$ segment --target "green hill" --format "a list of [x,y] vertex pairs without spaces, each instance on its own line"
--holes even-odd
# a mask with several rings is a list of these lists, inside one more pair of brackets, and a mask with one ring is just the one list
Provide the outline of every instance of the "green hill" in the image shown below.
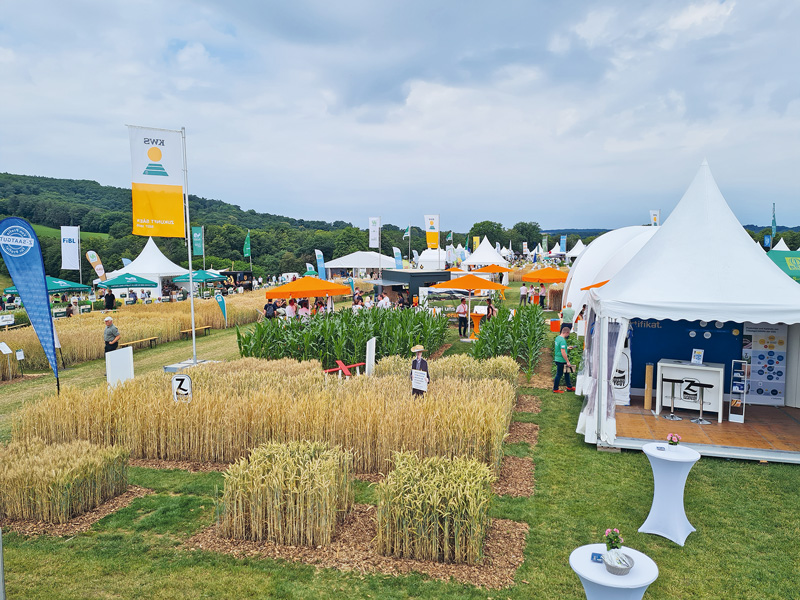
[[[42,225],[32,223],[32,226],[38,237],[47,237],[60,238],[60,229],[58,229]],[[89,240],[97,238],[106,239],[109,237],[109,233],[101,233],[81,231],[81,240]]]

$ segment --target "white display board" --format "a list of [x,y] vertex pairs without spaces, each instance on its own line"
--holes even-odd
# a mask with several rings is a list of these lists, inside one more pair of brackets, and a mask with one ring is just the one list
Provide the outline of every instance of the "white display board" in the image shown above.
[[0,352],[4,355],[10,355],[12,352],[11,348],[4,342],[0,342]]
[[419,390],[427,393],[428,383],[428,372],[421,370],[412,369],[412,388],[415,390]]
[[374,337],[367,341],[366,349],[365,372],[367,376],[371,376],[373,374],[375,366],[376,346],[376,338]]
[[121,382],[134,378],[133,347],[129,346],[105,354],[107,382],[109,386],[114,386]]
[[631,365],[630,348],[626,346],[623,349],[616,369],[612,378],[612,387],[615,404],[619,406],[630,406]]
[[15,321],[15,318],[13,314],[8,314],[6,315],[0,315],[0,325],[13,325]]
[[788,332],[786,324],[762,324],[744,323],[742,359],[750,364],[748,381],[749,385],[746,396],[746,403],[764,405],[783,406],[785,402],[787,351],[787,336]]

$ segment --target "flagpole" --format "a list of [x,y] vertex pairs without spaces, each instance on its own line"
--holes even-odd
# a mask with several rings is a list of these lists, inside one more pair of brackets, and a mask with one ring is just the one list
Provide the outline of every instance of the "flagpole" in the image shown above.
[[183,157],[184,191],[185,223],[188,254],[189,276],[189,289],[192,337],[192,357],[193,365],[197,365],[197,359],[195,321],[195,316],[193,288],[193,276],[192,255],[191,232],[189,208],[188,193],[188,175],[186,151],[186,144],[185,127],[181,127]]
[[79,249],[79,262],[78,260],[79,266],[79,281],[82,286],[82,263],[81,265],[82,251],[80,233],[80,226],[79,229],[78,239]]
[[411,225],[410,222],[407,230],[408,232],[408,240],[409,238],[408,247],[409,247],[408,252],[408,257],[409,265],[411,262]]
[[204,233],[204,226],[201,226],[201,233],[203,249],[203,269],[205,272],[206,268],[205,250]]

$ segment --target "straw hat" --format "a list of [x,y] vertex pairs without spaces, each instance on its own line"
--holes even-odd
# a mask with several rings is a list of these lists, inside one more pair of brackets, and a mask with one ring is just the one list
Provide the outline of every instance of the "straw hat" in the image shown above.
[[419,352],[423,352],[425,351],[424,346],[420,345],[416,345],[411,348],[411,352],[414,353]]

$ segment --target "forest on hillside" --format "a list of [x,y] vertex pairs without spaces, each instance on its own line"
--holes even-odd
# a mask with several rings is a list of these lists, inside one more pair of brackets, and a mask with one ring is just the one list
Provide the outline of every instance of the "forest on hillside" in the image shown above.
[[[205,226],[206,266],[216,268],[249,269],[249,263],[243,256],[244,239],[250,229],[254,275],[266,277],[292,271],[304,272],[306,263],[316,264],[314,249],[320,249],[328,260],[359,250],[368,250],[368,232],[345,221],[330,222],[299,219],[247,210],[223,201],[189,195],[192,226]],[[108,239],[96,239],[83,243],[82,252],[92,249],[98,253],[107,271],[122,268],[122,258],[134,259],[145,245],[147,238],[132,235],[131,189],[100,185],[95,181],[61,179],[0,173],[0,218],[16,215],[33,223],[58,229],[63,225],[80,226],[83,232],[109,233]],[[524,241],[532,248],[543,239],[538,222],[520,222],[509,228],[489,220],[475,223],[468,232],[453,232],[453,244],[464,244],[474,236],[487,236],[491,242],[521,250]],[[75,271],[61,271],[60,239],[56,237],[41,237],[46,274],[73,280],[80,279]],[[409,241],[403,238],[404,228],[384,223],[381,238],[381,253],[391,256],[393,246],[400,248],[404,255],[408,255]],[[184,267],[188,266],[185,240],[173,238],[156,238],[157,244],[170,259]],[[426,247],[424,232],[418,227],[412,227],[411,249],[420,252]],[[91,281],[95,274],[87,261],[82,260],[83,281]],[[576,243],[579,235],[571,234],[568,238],[568,249]],[[6,266],[0,263],[0,274],[7,274]],[[551,233],[551,243],[559,237]],[[442,232],[442,244],[448,232]]]

